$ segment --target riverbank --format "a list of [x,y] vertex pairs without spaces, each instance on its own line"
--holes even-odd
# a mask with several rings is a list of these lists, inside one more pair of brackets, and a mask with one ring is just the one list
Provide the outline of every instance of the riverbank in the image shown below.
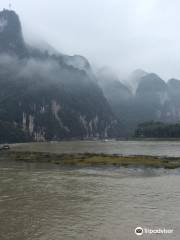
[[19,151],[2,151],[0,154],[0,159],[6,159],[16,161],[33,162],[42,163],[40,162],[47,163],[51,163],[61,165],[66,165],[89,166],[105,166],[130,167],[143,167],[158,168],[162,168],[171,169],[180,168],[180,158],[174,157],[170,157],[148,156],[124,156],[115,154],[111,155],[107,154],[80,153],[70,154],[65,154],[45,153],[41,152]]

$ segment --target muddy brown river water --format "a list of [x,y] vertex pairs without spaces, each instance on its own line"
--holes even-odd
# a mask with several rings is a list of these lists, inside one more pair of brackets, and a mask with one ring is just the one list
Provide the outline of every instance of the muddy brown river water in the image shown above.
[[[142,168],[138,169],[107,167],[90,168],[62,167],[51,164],[46,164],[26,163],[0,160],[0,239],[5,240],[95,240],[119,240],[150,239],[180,239],[180,170],[146,169]],[[173,234],[144,234],[141,238],[135,235],[134,230],[137,226],[154,229],[159,228],[173,229]],[[48,146],[46,144],[46,149],[50,151],[62,151],[63,148],[67,152],[80,149],[80,143],[75,143],[74,146],[64,142],[65,146],[58,144]],[[159,148],[153,147],[151,142],[149,148],[145,146],[143,154],[148,152],[166,154],[167,150],[167,143],[160,143]],[[134,146],[135,143],[130,143],[128,151],[127,142],[124,148],[121,146],[115,148],[116,143],[110,143],[117,151],[132,152],[132,145],[136,152],[142,150],[143,146]],[[103,148],[107,151],[115,151],[106,143],[96,143],[94,150],[102,152]],[[169,154],[176,155],[180,153],[180,144],[175,142],[169,148]],[[19,145],[15,148],[23,148],[43,150],[43,145],[30,144],[25,146]],[[81,149],[82,151],[93,150],[92,143],[88,146],[87,141]]]

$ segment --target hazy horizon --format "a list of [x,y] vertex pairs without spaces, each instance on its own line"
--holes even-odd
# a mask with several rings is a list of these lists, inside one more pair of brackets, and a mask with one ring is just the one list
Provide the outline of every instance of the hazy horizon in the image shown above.
[[[88,1],[78,0],[74,1],[70,0],[38,1],[33,0],[26,2],[19,0],[11,0],[12,10],[16,11],[20,17],[23,27],[23,31],[25,38],[28,42],[40,42],[41,40],[48,43],[60,52],[71,55],[78,54],[86,57],[93,66],[101,67],[108,66],[120,76],[139,68],[149,72],[155,72],[165,80],[172,78],[180,78],[180,69],[178,65],[180,61],[180,51],[178,47],[180,35],[177,30],[178,24],[180,21],[180,17],[177,12],[180,5],[177,0],[172,3],[166,0],[150,0],[146,1],[140,0],[135,1],[131,0],[124,1],[114,0],[110,1],[100,0],[86,0]],[[0,7],[1,9],[10,7],[8,1],[1,0]]]

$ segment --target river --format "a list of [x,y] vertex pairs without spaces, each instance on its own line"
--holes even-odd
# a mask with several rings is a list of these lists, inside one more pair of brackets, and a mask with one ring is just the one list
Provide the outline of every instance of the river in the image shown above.
[[[180,170],[146,169],[142,168],[136,169],[130,168],[104,167],[91,168],[63,167],[51,164],[46,164],[26,163],[0,160],[0,239],[5,240],[96,240],[119,240],[150,239],[172,239],[179,240],[180,236],[180,189],[179,185],[180,181]],[[135,235],[134,230],[137,226],[154,229],[159,228],[173,229],[173,234],[144,234],[142,238]],[[37,150],[43,148],[41,144],[15,145],[16,149],[25,149],[32,148]],[[135,143],[130,142],[128,154],[139,154],[140,147],[134,146]],[[113,150],[107,146],[109,142],[96,144],[94,148],[98,151],[98,146],[102,144],[103,146],[99,151],[106,149],[108,153]],[[50,144],[50,150],[62,151],[60,144]],[[170,152],[172,155],[176,145],[177,151],[173,154],[177,155],[179,143],[173,142]],[[166,152],[164,146],[165,143],[157,143],[164,147],[161,150],[164,156]],[[88,142],[83,143],[86,147],[82,147],[81,151],[87,151]],[[120,148],[115,151],[127,152],[127,148]],[[66,151],[74,151],[75,146],[71,146],[71,150],[66,148]],[[161,149],[156,148],[152,154],[156,154]],[[137,152],[133,153],[132,144],[134,149],[138,149]],[[92,150],[93,141],[88,148]],[[148,152],[146,148],[142,154],[147,154]],[[65,145],[70,147],[71,143],[64,143]],[[80,150],[79,143],[74,143],[78,145]],[[140,145],[148,143],[140,143]]]
[[16,150],[20,150],[37,151],[44,152],[44,151],[56,153],[77,153],[81,152],[100,153],[112,154],[133,155],[148,155],[163,156],[180,157],[180,141],[106,141],[108,142],[102,141],[71,141],[67,142],[61,142],[39,143],[33,143],[15,144],[11,147]]

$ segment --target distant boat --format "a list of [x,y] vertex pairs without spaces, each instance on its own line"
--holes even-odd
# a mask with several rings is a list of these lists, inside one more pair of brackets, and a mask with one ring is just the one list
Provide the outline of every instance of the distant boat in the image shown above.
[[9,150],[10,148],[10,146],[8,145],[2,145],[0,148],[0,150]]

